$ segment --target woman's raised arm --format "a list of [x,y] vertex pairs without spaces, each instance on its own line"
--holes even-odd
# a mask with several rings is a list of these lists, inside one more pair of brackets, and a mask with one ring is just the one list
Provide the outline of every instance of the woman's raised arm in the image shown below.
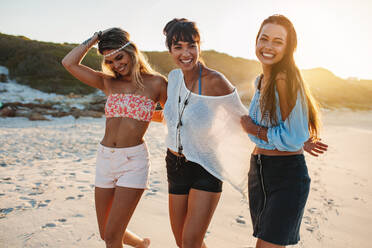
[[95,33],[92,37],[85,41],[81,44],[73,49],[63,58],[62,63],[66,70],[70,72],[73,76],[82,82],[88,85],[101,90],[105,91],[104,83],[103,79],[105,75],[101,72],[96,71],[86,66],[81,64],[81,62],[90,48],[98,42],[98,33]]

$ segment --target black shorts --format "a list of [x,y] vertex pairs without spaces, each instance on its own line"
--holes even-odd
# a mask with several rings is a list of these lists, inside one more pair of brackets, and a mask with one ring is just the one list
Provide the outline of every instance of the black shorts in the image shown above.
[[168,148],[166,159],[165,157],[166,163],[168,183],[168,193],[173,194],[183,195],[188,194],[191,188],[205,191],[209,192],[213,192],[217,193],[222,192],[222,181],[215,177],[207,171],[200,165],[196,163],[186,160],[185,157],[179,157],[170,152]]
[[254,232],[254,236],[268,242],[283,246],[297,244],[300,238],[299,231],[306,202],[308,197],[310,185],[310,181],[304,155],[276,156],[252,155],[250,164],[249,179],[248,185],[249,187],[249,202],[250,210]]

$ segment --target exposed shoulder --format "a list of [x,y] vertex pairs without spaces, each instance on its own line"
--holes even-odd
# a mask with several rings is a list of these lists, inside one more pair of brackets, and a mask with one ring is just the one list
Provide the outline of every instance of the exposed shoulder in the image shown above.
[[167,87],[167,81],[166,77],[162,76],[164,75],[158,74],[160,75],[153,75],[153,84],[154,84],[156,88],[160,88]]
[[163,75],[159,74],[154,74],[156,75],[145,75],[143,76],[145,87],[149,89],[152,93],[150,94],[154,94],[157,96],[154,98],[158,99],[160,94],[163,92],[166,92],[167,88],[167,80]]
[[217,71],[212,70],[208,70],[208,74],[206,75],[205,79],[208,83],[208,91],[213,94],[209,94],[207,95],[211,95],[220,96],[229,94],[234,91],[234,87],[225,76],[221,73]]
[[279,72],[276,77],[275,84],[276,82],[276,88],[279,95],[280,102],[287,104],[288,102],[287,95],[288,97],[287,84],[287,76],[285,72]]
[[147,83],[148,83],[155,86],[158,85],[166,84],[167,82],[167,78],[160,74],[156,74],[154,75],[144,75],[142,76],[144,81]]
[[278,90],[278,91],[280,90],[284,90],[286,88],[287,76],[286,72],[280,72],[276,75],[276,79],[275,79]]
[[100,71],[97,71],[97,73],[104,81],[105,82],[110,82],[116,79],[115,78],[114,76],[113,76]]
[[289,96],[287,88],[287,75],[285,72],[281,72],[277,74],[276,79],[276,87],[278,92],[280,108],[282,118],[283,122],[289,115],[294,106],[294,105],[289,103],[293,102],[292,99],[289,99],[290,96]]
[[112,92],[111,91],[112,86],[116,79],[111,75],[110,75],[102,72],[98,72],[103,79],[104,89],[102,91],[106,94],[104,95],[108,95]]
[[156,75],[147,75],[143,76],[144,80],[145,86],[149,92],[149,93],[155,101],[156,102],[158,102],[163,106],[165,103],[167,95],[167,81],[165,77],[163,75],[159,74],[154,74]]

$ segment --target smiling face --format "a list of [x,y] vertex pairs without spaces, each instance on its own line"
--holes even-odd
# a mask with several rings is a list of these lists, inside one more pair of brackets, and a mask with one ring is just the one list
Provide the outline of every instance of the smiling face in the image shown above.
[[176,42],[171,45],[170,52],[174,61],[177,65],[179,67],[184,71],[190,70],[194,68],[198,62],[200,53],[199,46],[197,42],[191,42],[179,41],[177,42]]
[[287,33],[286,29],[282,26],[277,24],[268,23],[263,26],[256,43],[256,55],[260,62],[264,65],[270,66],[275,64],[282,60],[284,56],[286,51],[287,41]]
[[[119,52],[107,57],[104,59],[104,63],[111,68],[111,70],[124,77],[129,75],[131,74],[132,66],[132,61],[131,57],[127,52],[123,51],[119,51]],[[108,54],[116,50],[112,49],[114,50],[107,50],[103,51],[103,55],[104,55]]]

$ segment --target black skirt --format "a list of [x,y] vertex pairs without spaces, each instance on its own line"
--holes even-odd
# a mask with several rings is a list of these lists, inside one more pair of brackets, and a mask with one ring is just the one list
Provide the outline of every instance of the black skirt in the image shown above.
[[296,244],[300,239],[299,231],[310,187],[310,181],[304,155],[279,156],[253,155],[251,157],[248,186],[249,186],[249,200],[250,210],[254,232],[254,236],[268,242],[283,246]]

